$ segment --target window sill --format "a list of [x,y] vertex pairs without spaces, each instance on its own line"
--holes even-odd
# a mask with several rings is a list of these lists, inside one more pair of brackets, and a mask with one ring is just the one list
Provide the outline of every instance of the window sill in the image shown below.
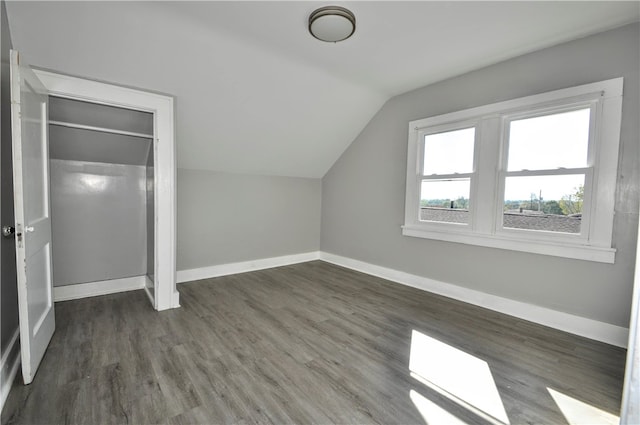
[[516,239],[507,237],[466,232],[442,232],[425,229],[419,226],[403,225],[401,233],[405,236],[416,237],[458,243],[539,254],[575,259],[614,264],[616,249],[603,247],[531,240]]

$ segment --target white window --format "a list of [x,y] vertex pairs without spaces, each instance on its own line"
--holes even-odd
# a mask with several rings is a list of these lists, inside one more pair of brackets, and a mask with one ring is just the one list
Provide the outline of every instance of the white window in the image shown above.
[[471,185],[474,175],[475,126],[459,128],[433,129],[434,133],[428,133],[424,135],[422,146],[422,171],[420,191],[420,221],[436,221],[469,225],[469,202],[471,190]]
[[411,122],[409,128],[408,156],[404,235],[589,260],[614,263],[615,251],[611,245],[618,158],[623,79],[619,78],[498,103]]

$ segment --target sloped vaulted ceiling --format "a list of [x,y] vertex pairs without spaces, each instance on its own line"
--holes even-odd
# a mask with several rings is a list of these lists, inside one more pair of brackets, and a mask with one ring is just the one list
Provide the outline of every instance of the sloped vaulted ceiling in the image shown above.
[[322,43],[308,35],[306,19],[315,8],[334,3],[300,2],[6,2],[14,45],[33,66],[85,77],[172,94],[177,100],[178,167],[258,174],[321,178],[377,111],[391,96],[528,52],[639,20],[639,2],[337,2],[355,12],[358,27],[353,38],[338,44]]

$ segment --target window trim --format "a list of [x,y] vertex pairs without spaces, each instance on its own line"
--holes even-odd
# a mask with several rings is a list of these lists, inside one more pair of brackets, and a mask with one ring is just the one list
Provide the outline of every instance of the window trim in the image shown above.
[[[570,258],[609,263],[614,263],[616,249],[612,247],[612,240],[622,104],[623,77],[542,93],[413,121],[409,123],[405,209],[405,220],[402,230],[402,235]],[[501,203],[504,195],[505,176],[512,172],[506,172],[508,123],[514,120],[578,109],[591,107],[590,133],[587,166],[579,169],[585,174],[585,203],[589,211],[583,211],[582,229],[580,235],[564,233],[503,228]],[[475,126],[474,167],[471,179],[471,189],[469,205],[470,219],[469,224],[420,221],[420,186],[422,178],[423,135]],[[586,188],[588,178],[592,180],[590,190]],[[547,170],[560,174],[565,171]]]

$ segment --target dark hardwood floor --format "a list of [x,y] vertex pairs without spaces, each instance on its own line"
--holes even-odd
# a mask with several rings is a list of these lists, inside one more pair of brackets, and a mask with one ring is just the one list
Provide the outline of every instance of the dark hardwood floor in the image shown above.
[[56,303],[57,329],[33,384],[24,387],[17,379],[2,414],[2,424],[72,423],[85,424],[130,423],[381,423],[480,423],[603,423],[618,415],[624,367],[625,350],[572,335],[321,262],[314,262],[178,285],[183,308],[158,313],[152,310],[143,291]]

